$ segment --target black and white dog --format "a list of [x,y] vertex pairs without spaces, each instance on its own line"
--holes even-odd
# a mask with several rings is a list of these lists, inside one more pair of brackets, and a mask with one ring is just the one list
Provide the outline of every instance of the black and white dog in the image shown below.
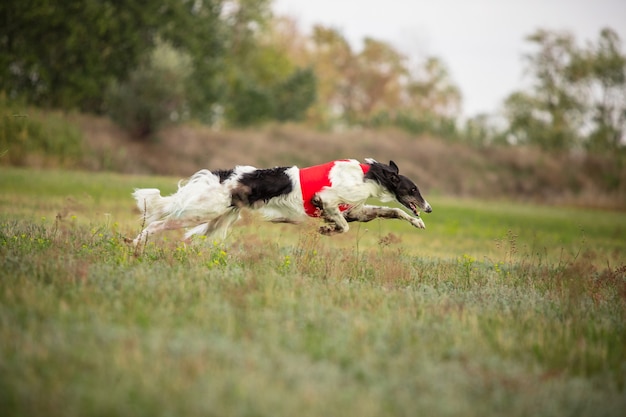
[[[424,199],[415,183],[399,173],[398,166],[392,161],[387,165],[368,158],[363,164],[353,159],[333,161],[325,164],[306,168],[290,167],[279,167],[268,169],[259,169],[249,166],[239,166],[230,170],[202,170],[196,173],[186,182],[179,182],[178,192],[163,198],[158,189],[136,189],[133,195],[148,226],[132,241],[136,245],[148,236],[161,231],[184,228],[190,228],[185,237],[200,235],[225,237],[230,227],[239,217],[241,208],[258,209],[269,221],[278,222],[298,223],[308,217],[320,217],[327,223],[319,229],[321,234],[330,235],[349,231],[348,221],[368,222],[376,218],[393,218],[405,220],[417,228],[426,228],[419,214],[420,208],[429,214],[432,208]],[[398,208],[365,205],[366,200],[371,197],[384,201],[397,201],[412,211],[415,217]]]

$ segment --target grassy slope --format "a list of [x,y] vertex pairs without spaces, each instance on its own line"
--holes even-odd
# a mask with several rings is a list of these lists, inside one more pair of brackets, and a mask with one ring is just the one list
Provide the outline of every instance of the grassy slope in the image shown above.
[[135,234],[139,227],[129,194],[134,186],[158,186],[172,192],[176,181],[168,178],[3,169],[0,177],[0,408],[12,415],[386,415],[620,415],[626,406],[626,275],[623,239],[626,226],[623,214],[435,198],[425,232],[397,222],[377,222],[353,228],[348,235],[330,239],[314,234],[314,224],[298,228],[244,221],[224,245],[206,242],[187,247],[174,241],[174,234],[155,240],[138,254],[124,244],[121,236]]

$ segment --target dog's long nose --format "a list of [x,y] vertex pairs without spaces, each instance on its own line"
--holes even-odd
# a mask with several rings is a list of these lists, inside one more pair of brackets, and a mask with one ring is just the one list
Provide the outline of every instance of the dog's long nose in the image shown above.
[[431,213],[432,211],[432,206],[431,208],[430,204],[426,203],[424,210],[427,213]]

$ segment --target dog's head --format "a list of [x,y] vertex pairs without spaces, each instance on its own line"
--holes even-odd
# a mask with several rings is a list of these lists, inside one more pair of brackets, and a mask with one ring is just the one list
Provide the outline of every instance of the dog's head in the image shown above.
[[370,165],[370,169],[366,175],[373,179],[394,196],[397,201],[412,211],[418,217],[420,208],[427,213],[431,213],[432,209],[430,205],[422,196],[416,184],[404,175],[400,175],[398,166],[392,161],[387,165],[377,162],[371,158],[365,161]]

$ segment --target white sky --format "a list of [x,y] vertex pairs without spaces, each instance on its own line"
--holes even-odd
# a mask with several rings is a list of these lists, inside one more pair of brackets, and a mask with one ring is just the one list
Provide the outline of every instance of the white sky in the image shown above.
[[337,28],[356,49],[360,50],[363,38],[367,36],[388,42],[412,59],[418,60],[427,56],[437,56],[447,65],[453,81],[462,89],[464,116],[472,116],[482,112],[493,114],[499,109],[504,98],[524,85],[524,63],[521,56],[531,45],[523,39],[539,28],[572,32],[581,46],[588,41],[596,41],[601,29],[607,26],[617,31],[622,41],[622,52],[626,52],[626,0],[274,0],[273,9],[276,15],[286,15],[294,17],[306,34],[315,23]]

